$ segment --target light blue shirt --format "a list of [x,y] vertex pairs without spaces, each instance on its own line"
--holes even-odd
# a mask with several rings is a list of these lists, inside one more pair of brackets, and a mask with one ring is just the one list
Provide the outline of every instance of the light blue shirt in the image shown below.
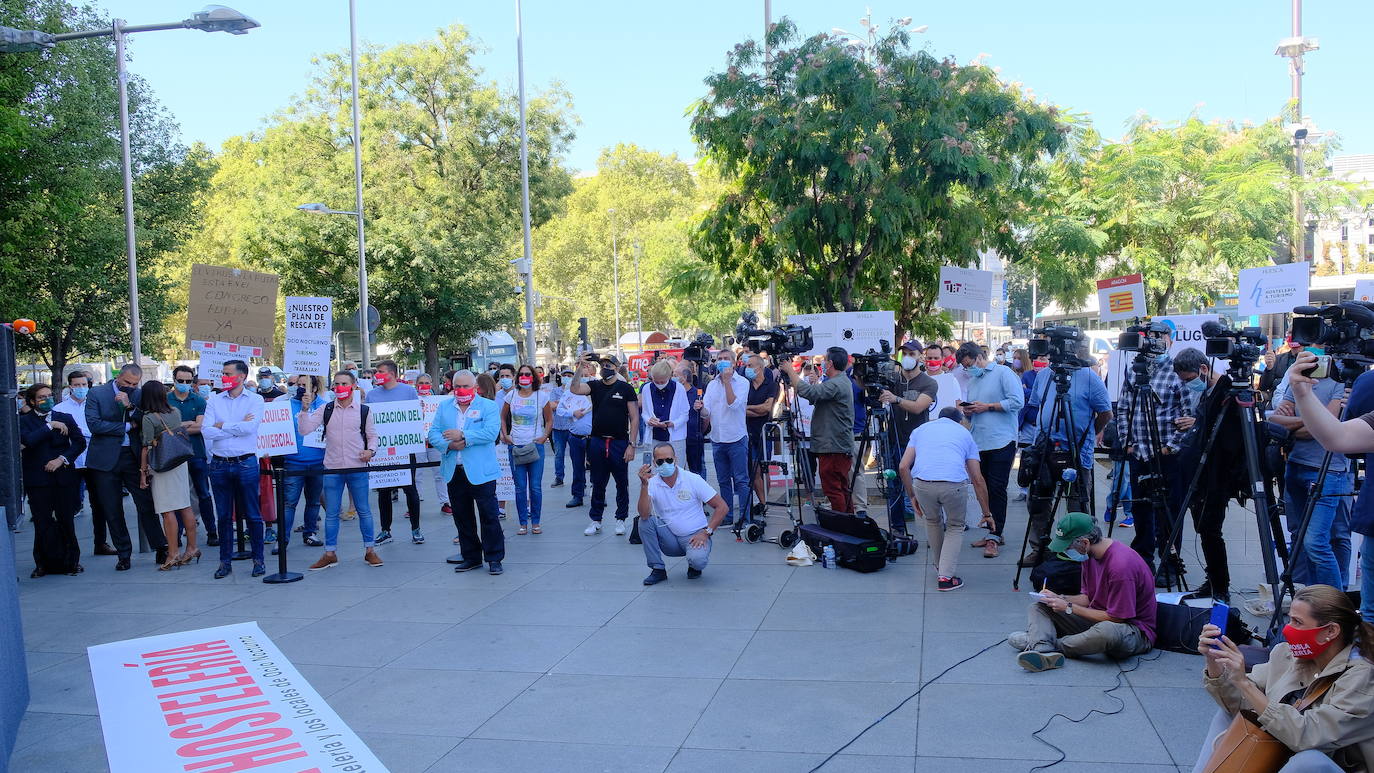
[[[1068,403],[1073,421],[1073,442],[1080,444],[1080,466],[1086,469],[1092,466],[1096,442],[1096,434],[1092,429],[1095,413],[1111,411],[1111,405],[1104,381],[1088,368],[1083,368],[1071,374],[1068,395]],[[1046,432],[1054,440],[1068,442],[1063,429],[1067,423],[1066,419],[1055,420],[1054,409],[1056,389],[1052,379],[1053,373],[1049,367],[1039,370],[1027,405],[1038,409],[1036,425],[1039,431]],[[1056,425],[1051,433],[1051,421]]]
[[[1295,440],[1287,461],[1319,469],[1325,455],[1325,449],[1315,440]],[[1329,378],[1320,380],[1313,387],[1313,393],[1324,406],[1344,396],[1344,387],[1341,382]],[[1272,400],[1274,407],[1285,401],[1295,403],[1286,374]],[[1330,472],[1344,472],[1348,469],[1349,460],[1344,454],[1333,453],[1329,468]],[[1295,412],[1300,419],[1301,413],[1294,404]]]
[[970,402],[996,403],[1002,405],[1002,411],[990,410],[971,416],[972,436],[979,450],[987,451],[1000,449],[1015,441],[1018,435],[1018,414],[1025,402],[1022,385],[1017,375],[1008,367],[990,362],[981,376],[968,375],[966,400]]
[[970,460],[978,461],[980,457],[972,434],[963,425],[946,418],[939,418],[925,423],[913,430],[907,447],[916,449],[911,473],[913,478],[926,481],[965,482],[969,480],[966,462]]

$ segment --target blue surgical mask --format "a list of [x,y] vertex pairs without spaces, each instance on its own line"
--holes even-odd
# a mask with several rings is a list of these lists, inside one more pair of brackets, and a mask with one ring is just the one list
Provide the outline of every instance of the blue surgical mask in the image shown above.
[[174,383],[174,388],[177,393],[181,395],[185,395],[189,393],[192,385],[188,383],[176,382],[178,383]]
[[354,378],[356,380],[358,376],[359,372],[356,368],[354,369],[350,369],[350,373]]
[[667,462],[657,466],[656,471],[659,476],[663,478],[671,477],[677,470],[674,462]]
[[1071,561],[1081,563],[1087,561],[1089,557],[1087,554],[1081,553],[1075,549],[1070,548],[1063,552],[1064,557]]
[[510,377],[504,377],[500,379],[499,384],[500,388],[505,389],[510,389],[514,383]]
[[910,356],[902,356],[900,359],[900,364],[903,369],[907,371],[915,370],[917,366],[917,362],[915,358]]
[[78,400],[85,400],[89,392],[89,387],[85,386],[81,387],[71,387],[71,393],[74,398]]
[[716,363],[717,371],[721,374],[727,373],[732,367],[732,363],[728,361],[722,360]]
[[966,368],[967,373],[974,378],[981,378],[987,371],[986,367],[971,366]]
[[1205,391],[1206,387],[1206,381],[1201,376],[1186,383],[1187,388],[1194,392],[1198,392],[1199,393]]
[[208,384],[198,385],[197,389],[198,393],[203,397],[207,398],[212,395],[212,386]]
[[757,375],[757,370],[751,367],[746,367],[744,373],[745,377],[750,380],[754,379]]

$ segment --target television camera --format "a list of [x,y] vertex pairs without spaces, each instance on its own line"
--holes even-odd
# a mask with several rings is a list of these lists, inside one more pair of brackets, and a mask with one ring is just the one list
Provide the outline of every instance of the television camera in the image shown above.
[[1072,326],[1048,326],[1030,331],[1034,335],[1043,337],[1031,339],[1028,343],[1028,352],[1032,358],[1047,357],[1051,367],[1061,370],[1076,370],[1086,365],[1078,355],[1078,350],[1085,337],[1082,329]]
[[766,353],[773,356],[782,355],[794,356],[810,351],[814,346],[811,327],[792,324],[775,326],[767,329],[759,328],[758,313],[751,310],[742,313],[735,331],[736,340],[752,353]]
[[900,372],[900,366],[892,357],[892,350],[890,342],[886,340],[879,340],[879,350],[869,349],[865,354],[854,354],[854,376],[863,385],[865,404],[871,408],[885,408],[880,399],[881,395],[884,391],[900,394],[904,388],[904,380]]

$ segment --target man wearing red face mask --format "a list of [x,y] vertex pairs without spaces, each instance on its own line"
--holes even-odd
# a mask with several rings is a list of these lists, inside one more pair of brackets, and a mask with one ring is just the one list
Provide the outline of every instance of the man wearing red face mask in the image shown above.
[[[416,389],[400,380],[396,363],[390,359],[377,362],[373,380],[373,389],[366,394],[365,402],[371,407],[380,403],[417,400],[419,396]],[[377,537],[377,545],[383,545],[392,541],[391,528],[393,521],[393,506],[392,495],[396,487],[378,489],[378,506],[381,530]],[[412,529],[412,543],[421,545],[425,539],[419,528],[420,512],[419,494],[412,474],[410,485],[399,487],[405,496],[408,510],[406,516],[410,521]]]
[[209,398],[201,429],[210,457],[210,477],[218,523],[218,533],[224,537],[220,543],[219,566],[214,575],[217,580],[232,574],[233,530],[232,520],[236,501],[241,505],[240,514],[247,518],[253,565],[252,577],[265,575],[264,526],[259,507],[259,466],[257,458],[257,433],[265,402],[259,394],[244,389],[249,367],[243,360],[229,360],[223,365],[221,381],[224,391]]
[[383,562],[374,550],[373,522],[369,506],[369,472],[365,469],[375,454],[378,441],[372,417],[367,406],[362,404],[362,397],[351,372],[341,371],[335,374],[333,383],[334,401],[320,406],[308,412],[303,407],[314,403],[310,385],[302,400],[302,411],[298,416],[299,431],[304,435],[313,432],[322,425],[325,444],[324,467],[328,470],[355,470],[325,476],[323,488],[326,509],[324,555],[308,568],[314,571],[326,569],[338,563],[337,550],[343,490],[347,488],[357,511],[357,518],[364,549],[364,560],[370,567],[381,567]]
[[505,552],[504,537],[497,511],[496,494],[497,463],[494,443],[501,432],[500,413],[494,401],[476,394],[476,379],[470,370],[460,370],[453,376],[454,400],[441,405],[434,418],[427,439],[431,446],[442,450],[441,472],[449,485],[449,496],[455,524],[459,532],[460,555],[448,559],[459,573],[481,568],[486,561],[491,575],[500,575]]

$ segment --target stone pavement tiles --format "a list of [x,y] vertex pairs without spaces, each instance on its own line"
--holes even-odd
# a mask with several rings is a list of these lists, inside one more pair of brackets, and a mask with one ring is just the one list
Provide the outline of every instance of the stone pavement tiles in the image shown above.
[[[90,515],[78,518],[86,573],[28,580],[32,525],[17,536],[20,589],[32,697],[10,768],[27,773],[89,772],[107,769],[85,647],[120,639],[255,620],[392,771],[808,771],[939,674],[944,675],[825,765],[824,771],[1023,771],[1058,759],[1058,752],[1030,735],[1057,711],[1077,719],[1093,708],[1117,713],[1073,724],[1057,718],[1040,737],[1064,750],[1068,760],[1051,770],[1139,773],[1190,770],[1213,707],[1199,685],[1200,658],[1165,652],[1122,677],[1117,663],[1089,659],[1046,674],[1029,674],[1018,668],[1002,637],[1024,627],[1026,595],[1010,588],[1025,515],[1024,503],[1010,503],[1009,547],[994,561],[967,547],[961,557],[962,590],[939,594],[925,545],[875,574],[788,567],[774,544],[744,544],[722,531],[703,579],[687,581],[683,559],[668,559],[669,582],[645,589],[643,552],[610,532],[584,537],[586,509],[565,509],[568,488],[551,488],[546,468],[544,534],[517,536],[513,505],[505,527],[508,549],[505,575],[455,574],[443,558],[454,553],[452,524],[422,484],[424,545],[411,545],[398,509],[397,542],[380,548],[385,567],[364,566],[355,522],[343,522],[339,566],[287,585],[269,586],[251,578],[243,561],[229,580],[213,581],[214,560],[159,574],[149,554],[137,554],[132,572],[114,573],[113,558],[90,556]],[[1235,507],[1226,526],[1237,576],[1253,587],[1260,571],[1253,517]],[[319,554],[296,540],[288,551],[292,568],[300,571]],[[1189,566],[1201,566],[1191,531],[1183,542]]]

